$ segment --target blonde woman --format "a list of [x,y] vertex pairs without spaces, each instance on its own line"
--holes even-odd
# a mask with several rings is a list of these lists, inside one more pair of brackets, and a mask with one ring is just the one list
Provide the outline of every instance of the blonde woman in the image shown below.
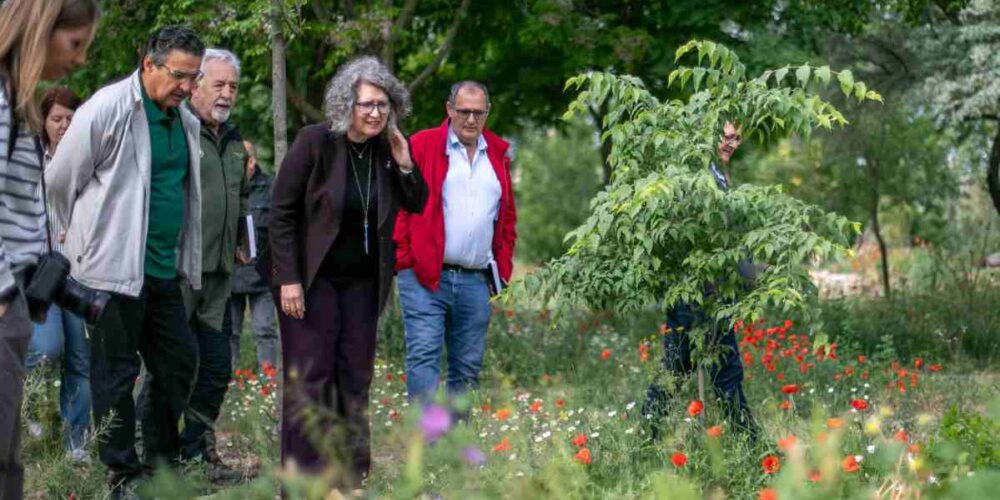
[[87,50],[92,40],[100,11],[96,0],[6,0],[0,7],[0,146],[0,500],[19,499],[23,494],[23,466],[19,460],[20,410],[25,372],[24,362],[32,328],[22,290],[32,267],[45,250],[45,207],[40,195],[39,185],[42,173],[42,158],[33,133],[42,130],[41,113],[34,98],[40,80],[58,80],[85,63]]

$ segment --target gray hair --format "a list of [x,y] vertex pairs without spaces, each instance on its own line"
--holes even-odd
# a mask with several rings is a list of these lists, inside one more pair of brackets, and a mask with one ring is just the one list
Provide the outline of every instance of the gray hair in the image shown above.
[[489,91],[486,85],[478,81],[472,80],[461,80],[452,85],[449,95],[448,102],[452,104],[455,104],[459,91],[467,87],[473,87],[478,89],[483,92],[486,98],[487,107],[491,105]]
[[327,86],[324,105],[326,118],[331,122],[330,128],[332,132],[340,134],[346,133],[352,122],[352,113],[357,97],[357,91],[361,83],[367,83],[376,86],[387,94],[391,104],[390,121],[403,119],[411,113],[411,106],[409,92],[397,78],[379,61],[375,57],[366,56],[349,61],[340,67]]
[[219,61],[228,64],[234,68],[236,72],[237,80],[239,79],[241,72],[241,66],[239,58],[235,54],[228,50],[217,48],[210,48],[206,49],[202,58],[200,71],[204,74],[207,64],[211,61]]

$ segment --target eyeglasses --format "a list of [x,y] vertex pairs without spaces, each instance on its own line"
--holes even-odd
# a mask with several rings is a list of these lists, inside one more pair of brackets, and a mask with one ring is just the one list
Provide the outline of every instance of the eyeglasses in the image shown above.
[[383,115],[387,114],[390,108],[390,103],[385,101],[369,101],[365,102],[359,102],[354,105],[360,110],[363,115],[369,115],[376,109],[378,109],[379,113]]
[[176,81],[181,81],[186,80],[195,83],[204,75],[200,70],[194,73],[190,73],[178,70],[172,69],[163,64],[158,65],[158,67],[166,69],[171,78]]
[[467,121],[471,115],[474,119],[474,121],[478,122],[483,120],[489,114],[489,109],[485,110],[465,109],[456,108],[452,108],[461,121]]

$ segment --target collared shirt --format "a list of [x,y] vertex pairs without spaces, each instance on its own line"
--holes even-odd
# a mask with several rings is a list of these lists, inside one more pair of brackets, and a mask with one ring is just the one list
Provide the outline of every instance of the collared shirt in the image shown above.
[[716,162],[710,162],[710,170],[714,177],[716,181],[718,188],[723,191],[728,191],[729,187],[729,181],[725,174],[720,171],[715,163]]
[[177,276],[176,252],[185,212],[184,182],[188,173],[189,153],[187,141],[178,110],[172,107],[165,114],[148,95],[140,82],[145,110],[150,129],[151,169],[149,207],[144,273],[162,279],[173,279]]
[[[65,255],[63,244],[60,240],[60,237],[64,231],[56,216],[51,202],[47,202],[46,208],[50,242],[51,240],[52,250]],[[52,159],[52,156],[47,148],[44,148],[43,165],[46,169]]]
[[479,137],[475,154],[470,162],[465,145],[461,143],[454,131],[449,128],[446,152],[449,157],[449,166],[442,190],[445,232],[444,263],[474,269],[485,269],[493,257],[491,249],[495,222],[498,212],[501,193],[501,186],[486,152],[488,148],[484,137]]

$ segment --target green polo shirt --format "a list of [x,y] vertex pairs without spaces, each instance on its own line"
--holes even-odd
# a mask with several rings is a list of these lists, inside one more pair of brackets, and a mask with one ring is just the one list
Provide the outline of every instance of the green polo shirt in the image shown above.
[[184,220],[185,204],[184,182],[189,168],[189,150],[178,109],[174,108],[164,114],[150,98],[141,84],[144,107],[150,129],[151,163],[151,174],[145,261],[145,274],[162,279],[173,279],[177,277],[176,262],[179,237]]

